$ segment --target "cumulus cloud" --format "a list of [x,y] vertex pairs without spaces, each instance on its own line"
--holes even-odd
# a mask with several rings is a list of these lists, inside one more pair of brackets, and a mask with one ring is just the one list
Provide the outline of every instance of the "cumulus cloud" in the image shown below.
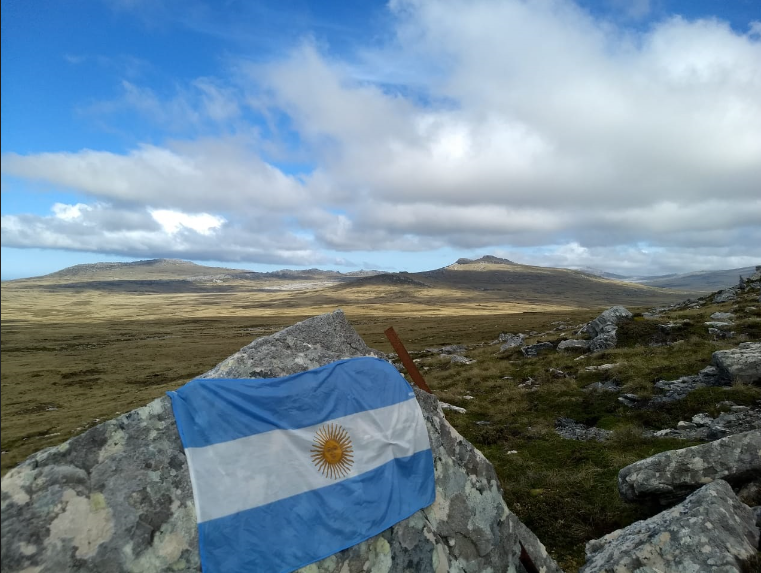
[[[219,137],[141,146],[123,154],[95,150],[27,155],[3,154],[2,173],[76,190],[92,202],[60,208],[52,217],[13,216],[3,220],[3,240],[21,241],[20,221],[33,225],[50,244],[66,243],[71,248],[103,250],[92,231],[85,242],[77,232],[110,209],[138,214],[147,234],[123,235],[121,253],[143,254],[156,236],[221,261],[227,249],[253,262],[264,262],[266,247],[282,239],[292,264],[322,251],[391,250],[422,251],[439,248],[528,249],[542,261],[612,267],[612,256],[622,270],[668,260],[676,271],[714,262],[718,266],[761,256],[761,201],[758,196],[761,167],[761,43],[757,22],[743,35],[719,20],[666,19],[639,33],[597,19],[568,0],[433,2],[394,0],[389,5],[396,24],[392,41],[379,48],[360,47],[354,56],[329,56],[310,41],[297,46],[282,60],[255,65],[242,62],[228,79],[197,78],[186,89],[195,96],[162,98],[150,89],[125,82],[124,101],[147,116],[209,121],[225,126],[253,112],[263,124],[287,126],[286,133],[270,128],[271,135],[315,167],[300,177],[263,158],[261,143],[241,138]],[[643,18],[652,6],[645,0],[630,4],[630,17]],[[42,246],[35,233],[27,234],[26,246]]]

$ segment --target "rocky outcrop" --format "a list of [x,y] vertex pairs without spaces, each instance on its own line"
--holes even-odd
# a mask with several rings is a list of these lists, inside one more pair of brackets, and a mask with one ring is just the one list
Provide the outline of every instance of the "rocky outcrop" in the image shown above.
[[622,306],[615,306],[606,310],[593,320],[586,324],[582,330],[591,337],[594,338],[606,331],[606,327],[612,326],[616,326],[622,321],[631,319],[633,315],[627,309]]
[[655,388],[665,391],[663,395],[656,396],[651,400],[651,404],[656,404],[675,401],[682,399],[695,389],[708,386],[729,386],[728,382],[719,376],[718,370],[710,365],[702,370],[697,375],[683,376],[678,379],[670,381],[660,380],[654,384]]
[[707,483],[720,479],[727,481],[738,488],[745,484],[761,477],[761,430],[755,430],[720,439],[712,442],[682,449],[663,452],[625,467],[618,473],[618,486],[621,497],[627,501],[656,501],[664,506],[677,502]]
[[505,351],[511,348],[523,346],[525,337],[523,334],[501,333],[498,338],[496,342],[502,343],[500,349],[501,352]]
[[[2,480],[2,572],[119,572],[200,571],[196,517],[187,465],[168,397],[162,397],[146,406],[95,427],[61,445],[37,453],[9,472]],[[550,573],[560,571],[536,537],[506,508],[494,467],[446,421],[435,396],[415,390],[429,431],[435,466],[437,495],[434,504],[372,538],[303,569],[311,573],[375,571],[453,571],[520,570],[521,543],[539,570]],[[269,337],[258,339],[205,374],[209,377],[263,377],[287,375],[349,357],[373,354],[339,311],[304,321]]]
[[717,368],[720,377],[730,383],[753,384],[761,384],[761,342],[746,342],[740,344],[737,348],[733,349],[714,352],[712,356],[712,364]]
[[751,570],[747,567],[757,557],[759,534],[753,510],[738,500],[729,485],[721,479],[699,489],[680,504],[647,520],[641,521],[588,543],[586,547],[587,563],[580,569],[580,573],[617,572],[687,572],[740,573]]
[[621,306],[615,306],[606,310],[593,320],[588,323],[579,332],[587,334],[592,338],[589,342],[588,348],[592,352],[596,352],[607,349],[614,348],[617,344],[617,337],[616,335],[619,323],[625,320],[630,320],[633,315],[625,308]]
[[664,429],[653,432],[651,431],[642,433],[648,437],[665,437],[701,441],[710,441],[753,430],[761,430],[761,408],[753,407],[732,405],[729,412],[723,412],[714,418],[704,413],[694,415],[690,421],[680,421],[675,428]]

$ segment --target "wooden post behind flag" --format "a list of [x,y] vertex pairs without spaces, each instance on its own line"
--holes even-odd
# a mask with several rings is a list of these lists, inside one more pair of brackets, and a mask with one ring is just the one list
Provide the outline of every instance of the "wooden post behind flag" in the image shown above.
[[433,393],[430,389],[414,363],[393,327],[389,327],[384,333],[397,353],[402,363],[411,377],[414,383],[421,389],[428,393]]

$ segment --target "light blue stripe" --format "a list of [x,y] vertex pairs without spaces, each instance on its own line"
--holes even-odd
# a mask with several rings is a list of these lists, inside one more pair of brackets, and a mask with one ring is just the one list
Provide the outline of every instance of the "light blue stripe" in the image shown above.
[[432,503],[435,498],[435,483],[432,453],[429,449],[405,458],[398,458],[358,477],[229,516],[199,524],[199,542],[204,573],[268,572],[285,573],[319,560],[374,536]]
[[410,399],[414,394],[410,386],[392,365],[385,361],[370,357],[362,357],[335,362],[317,369],[281,378],[259,379],[195,379],[174,392],[168,392],[184,447],[202,447],[277,429],[296,429],[322,423],[331,419],[395,404]]

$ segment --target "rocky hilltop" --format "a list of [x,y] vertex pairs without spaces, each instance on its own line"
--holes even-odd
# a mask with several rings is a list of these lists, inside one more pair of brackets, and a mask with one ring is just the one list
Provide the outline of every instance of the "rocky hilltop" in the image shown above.
[[[168,398],[162,397],[146,406],[95,427],[59,446],[39,452],[8,473],[2,480],[2,568],[3,572],[128,571],[200,571],[196,521],[188,469]],[[528,555],[536,569],[549,573],[561,571],[536,538],[505,505],[497,476],[491,464],[446,421],[436,397],[416,389],[431,441],[436,473],[436,502],[377,536],[303,569],[307,572],[414,571],[521,571]],[[205,377],[258,377],[287,375],[349,357],[373,354],[339,311],[301,322],[274,335],[258,339],[208,372]]]

